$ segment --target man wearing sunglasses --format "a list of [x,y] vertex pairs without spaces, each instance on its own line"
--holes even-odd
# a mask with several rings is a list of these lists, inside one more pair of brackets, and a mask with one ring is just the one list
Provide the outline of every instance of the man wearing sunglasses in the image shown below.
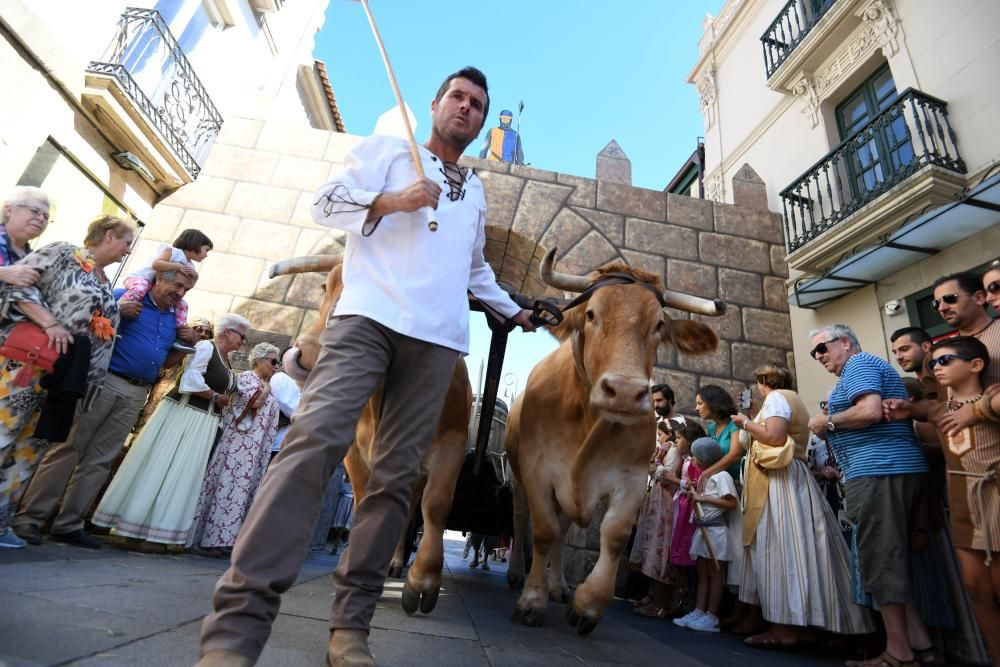
[[888,639],[882,661],[889,664],[906,663],[914,660],[914,652],[930,649],[932,644],[915,606],[909,575],[909,544],[914,503],[926,483],[927,466],[909,420],[883,421],[883,399],[905,400],[907,395],[899,374],[883,359],[862,351],[855,333],[846,325],[836,324],[812,332],[812,356],[839,379],[828,399],[828,415],[818,414],[809,421],[810,429],[818,436],[827,440],[841,469],[845,483],[845,501],[848,517],[855,526],[861,586],[878,603]]

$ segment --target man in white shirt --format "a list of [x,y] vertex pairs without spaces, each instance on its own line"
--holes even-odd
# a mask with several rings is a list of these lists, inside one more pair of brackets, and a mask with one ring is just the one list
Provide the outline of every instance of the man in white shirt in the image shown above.
[[[300,404],[282,449],[261,485],[233,552],[231,566],[216,585],[212,612],[203,623],[200,667],[253,665],[265,644],[283,592],[292,585],[302,564],[326,484],[348,450],[365,403],[380,385],[384,391],[371,478],[353,521],[351,545],[335,570],[328,661],[332,667],[375,665],[367,644],[368,629],[393,551],[406,519],[410,493],[421,459],[431,442],[458,356],[468,353],[468,291],[525,330],[533,330],[529,312],[519,308],[500,288],[483,256],[486,205],[480,180],[456,164],[463,151],[480,133],[490,104],[485,77],[478,69],[466,68],[446,78],[432,104],[432,137],[418,150],[427,178],[418,178],[407,143],[394,137],[370,137],[347,156],[343,171],[318,191],[312,211],[315,222],[348,231],[343,267],[343,293],[320,338],[323,350],[305,385]],[[429,231],[425,207],[435,208],[439,230]]]

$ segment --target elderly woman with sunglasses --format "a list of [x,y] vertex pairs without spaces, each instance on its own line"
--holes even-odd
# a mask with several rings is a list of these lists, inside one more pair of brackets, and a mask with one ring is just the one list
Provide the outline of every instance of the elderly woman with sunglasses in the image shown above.
[[[250,326],[249,320],[228,312],[217,321],[215,340],[199,341],[175,387],[165,396],[129,451],[92,518],[94,524],[114,529],[116,535],[163,545],[185,545],[194,517],[210,454],[217,435],[221,413],[229,404],[237,382],[227,356],[242,346]],[[133,545],[150,552],[165,551],[165,546]]]
[[222,432],[209,465],[201,491],[193,524],[186,544],[202,555],[219,556],[228,554],[235,543],[237,535],[270,460],[271,447],[276,434],[279,408],[276,400],[271,394],[269,381],[279,366],[279,349],[264,341],[253,348],[249,354],[250,369],[240,374],[230,403],[223,412]]
[[49,200],[43,191],[37,187],[22,186],[15,189],[5,200],[0,211],[0,284],[4,283],[19,287],[28,287],[37,283],[41,275],[37,267],[15,264],[31,252],[30,241],[40,236],[45,230],[49,222]]

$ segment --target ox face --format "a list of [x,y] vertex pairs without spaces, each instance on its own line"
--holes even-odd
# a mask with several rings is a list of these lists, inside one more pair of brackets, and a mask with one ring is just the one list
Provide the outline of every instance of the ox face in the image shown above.
[[573,335],[574,353],[582,360],[583,371],[591,385],[589,397],[590,404],[608,421],[630,424],[649,418],[652,413],[650,386],[657,349],[663,343],[672,344],[685,353],[702,354],[714,351],[719,343],[715,331],[701,322],[671,319],[662,308],[657,298],[646,288],[634,284],[609,286],[596,290],[588,302]]

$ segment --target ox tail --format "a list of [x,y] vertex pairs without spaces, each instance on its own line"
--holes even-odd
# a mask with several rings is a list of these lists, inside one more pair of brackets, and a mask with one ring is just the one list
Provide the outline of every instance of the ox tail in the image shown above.
[[573,487],[573,499],[577,516],[586,517],[588,522],[592,508],[588,508],[583,505],[581,494],[586,482],[584,478],[588,470],[592,469],[591,462],[597,456],[604,442],[614,427],[614,423],[599,418],[591,429],[572,462],[570,473]]

